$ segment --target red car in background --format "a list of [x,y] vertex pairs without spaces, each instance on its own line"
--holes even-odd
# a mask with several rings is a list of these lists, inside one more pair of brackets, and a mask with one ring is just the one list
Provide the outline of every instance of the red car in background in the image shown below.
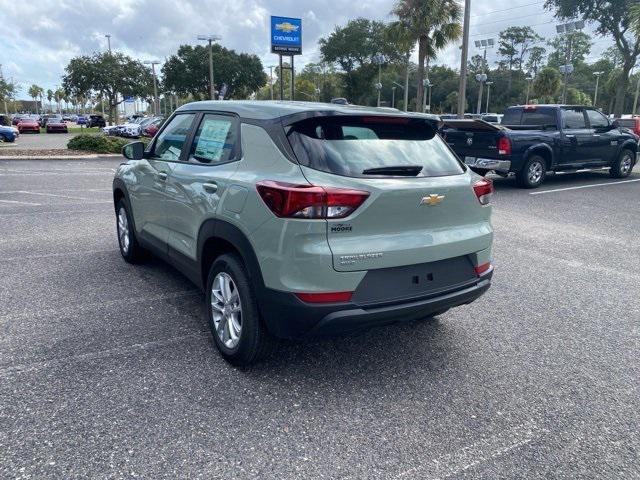
[[164,118],[157,118],[152,122],[148,125],[143,128],[142,131],[142,135],[146,137],[154,137],[157,132],[164,122]]
[[46,124],[46,133],[68,133],[67,124],[61,119],[56,118],[54,119],[49,119]]
[[622,127],[630,129],[635,135],[640,135],[640,117],[635,116],[630,118],[622,118],[616,119],[617,123]]
[[19,133],[32,132],[36,133],[40,133],[40,127],[39,123],[36,119],[30,118],[21,118],[17,126]]

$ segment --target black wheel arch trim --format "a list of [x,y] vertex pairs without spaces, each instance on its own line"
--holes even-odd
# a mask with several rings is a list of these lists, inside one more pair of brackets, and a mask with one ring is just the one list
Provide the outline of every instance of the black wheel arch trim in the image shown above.
[[525,152],[524,155],[524,160],[523,165],[530,159],[532,155],[535,155],[542,151],[549,155],[549,160],[547,165],[545,165],[548,170],[552,168],[554,164],[554,156],[553,149],[548,144],[544,143],[541,143],[530,146]]
[[[627,139],[620,145],[617,152],[616,159],[617,160],[622,151],[626,149],[630,150],[635,153],[639,152],[638,151],[638,144],[635,140],[631,139]],[[634,161],[635,163],[635,159],[634,157]]]
[[201,226],[199,230],[197,245],[197,262],[201,269],[201,281],[203,289],[206,288],[206,281],[208,273],[202,266],[202,262],[204,258],[204,249],[206,242],[212,239],[220,239],[229,243],[238,251],[246,267],[251,280],[256,290],[256,294],[260,297],[263,293],[265,287],[258,259],[253,246],[246,235],[236,226],[224,220],[218,219],[207,219]]
[[122,179],[118,178],[114,178],[113,183],[113,188],[112,188],[114,204],[114,212],[117,206],[115,194],[116,190],[122,191],[124,199],[129,211],[130,220],[133,225],[134,231],[137,232],[137,229],[135,225],[135,221],[131,207],[131,203],[128,190],[125,183]]

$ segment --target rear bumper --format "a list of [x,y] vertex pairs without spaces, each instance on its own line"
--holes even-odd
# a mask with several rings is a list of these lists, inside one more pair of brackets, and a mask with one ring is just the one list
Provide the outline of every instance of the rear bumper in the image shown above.
[[492,159],[477,157],[471,157],[467,156],[465,159],[465,164],[471,167],[489,170],[495,170],[493,171],[508,173],[511,168],[511,160],[504,160]]
[[317,305],[304,303],[291,293],[266,289],[260,300],[260,310],[270,332],[279,338],[299,338],[342,334],[381,325],[425,318],[444,310],[473,302],[490,288],[493,268],[471,284],[455,290],[431,296],[380,306],[359,305],[353,302],[341,304]]

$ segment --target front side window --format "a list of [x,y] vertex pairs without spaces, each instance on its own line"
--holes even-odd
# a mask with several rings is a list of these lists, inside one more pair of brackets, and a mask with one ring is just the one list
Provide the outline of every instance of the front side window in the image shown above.
[[584,111],[581,109],[562,109],[563,128],[568,129],[586,129],[586,124],[584,116]]
[[601,113],[594,110],[587,110],[587,113],[591,127],[591,128],[598,129],[605,128],[609,126],[609,122],[607,118]]
[[355,177],[383,176],[387,177],[400,176],[431,177],[462,174],[465,170],[436,133],[434,123],[418,118],[371,116],[337,116],[303,120],[292,125],[288,132],[288,137],[296,156],[301,164],[317,170],[344,176]]
[[166,127],[161,132],[155,144],[154,157],[162,159],[175,161],[179,160],[190,128],[196,114],[181,114],[175,116]]
[[203,163],[224,163],[233,159],[233,155],[236,142],[236,134],[233,118],[211,114],[207,114],[203,118],[194,138],[191,149],[191,156],[196,160]]

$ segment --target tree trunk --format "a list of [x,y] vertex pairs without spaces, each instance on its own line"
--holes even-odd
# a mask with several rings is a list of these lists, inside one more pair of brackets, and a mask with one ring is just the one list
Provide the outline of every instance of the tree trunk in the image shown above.
[[630,62],[626,61],[623,66],[623,70],[621,74],[618,78],[616,84],[616,92],[615,101],[614,112],[613,112],[616,117],[621,117],[624,112],[626,93],[629,81],[629,74],[635,62],[633,60]]
[[416,111],[421,111],[422,107],[424,92],[424,87],[423,83],[424,77],[424,68],[426,53],[426,43],[425,39],[421,37],[418,42],[418,59],[417,82],[417,90],[416,107]]

